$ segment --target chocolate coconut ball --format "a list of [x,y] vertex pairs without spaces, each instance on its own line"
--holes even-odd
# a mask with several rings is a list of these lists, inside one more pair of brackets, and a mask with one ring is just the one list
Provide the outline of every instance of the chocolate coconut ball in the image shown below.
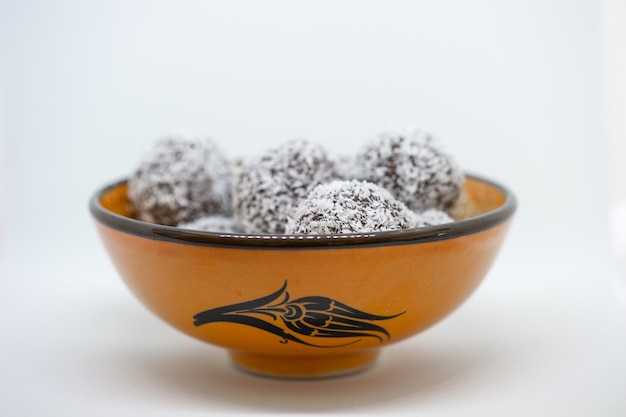
[[235,220],[233,217],[222,215],[210,215],[208,216],[204,216],[189,222],[185,222],[177,225],[179,228],[202,231],[224,233],[238,233],[238,231]]
[[335,181],[325,184],[318,185],[297,208],[287,227],[287,234],[319,234],[323,235],[332,234],[363,233],[407,229],[414,226],[414,213],[404,204],[393,197],[389,191],[375,184],[363,181],[350,180],[348,181]]
[[373,182],[389,190],[393,196],[403,202],[412,210],[419,210],[427,208],[436,208],[448,211],[454,207],[459,197],[465,178],[462,170],[455,160],[430,133],[417,129],[406,128],[381,133],[373,141],[362,148],[355,157],[356,178]]
[[414,227],[423,227],[439,225],[452,222],[455,220],[444,211],[438,209],[432,208],[431,209],[427,209],[418,212],[414,212],[414,220],[415,224]]
[[278,234],[284,233],[287,219],[301,200],[305,198],[316,185],[330,181],[335,175],[334,165],[320,145],[305,139],[293,139],[280,146],[269,150],[255,159],[243,163],[243,167],[238,170],[233,193],[235,213],[239,228],[245,233]]
[[145,154],[128,182],[128,195],[138,218],[144,221],[173,226],[182,222],[190,221],[205,215],[218,213],[227,214],[232,212],[231,186],[232,178],[230,164],[210,138],[203,136],[180,135],[178,136],[167,136],[156,141],[151,149]]

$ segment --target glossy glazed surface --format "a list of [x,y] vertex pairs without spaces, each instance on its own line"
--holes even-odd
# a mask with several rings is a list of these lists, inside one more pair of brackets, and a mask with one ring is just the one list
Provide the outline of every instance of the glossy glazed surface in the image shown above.
[[454,215],[456,222],[437,226],[415,229],[364,234],[352,234],[328,236],[259,235],[222,234],[189,230],[139,221],[134,218],[132,208],[127,196],[126,180],[106,186],[95,194],[90,201],[90,209],[92,214],[100,223],[124,232],[153,239],[197,244],[202,245],[251,247],[297,249],[302,247],[359,246],[366,244],[397,244],[449,239],[454,237],[478,232],[495,226],[510,219],[516,209],[516,201],[512,194],[503,187],[488,180],[473,176],[468,176],[461,198],[461,202]]
[[374,362],[380,348],[418,333],[439,321],[465,301],[485,276],[503,241],[515,206],[511,196],[492,184],[473,178],[466,185],[462,216],[466,219],[446,226],[405,233],[381,233],[345,240],[329,237],[306,241],[275,240],[266,238],[186,232],[132,220],[124,183],[106,188],[92,204],[99,204],[98,211],[115,213],[113,222],[101,219],[102,213],[96,215],[100,235],[116,267],[130,289],[157,316],[188,335],[229,350],[232,358],[240,367],[265,374],[294,377],[324,376],[351,372]]

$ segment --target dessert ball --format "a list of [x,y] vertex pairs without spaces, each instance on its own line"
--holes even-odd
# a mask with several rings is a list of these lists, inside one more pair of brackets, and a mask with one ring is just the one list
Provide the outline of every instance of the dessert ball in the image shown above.
[[233,193],[235,213],[239,228],[245,233],[278,234],[284,233],[287,219],[301,200],[305,198],[316,185],[329,181],[335,177],[334,165],[320,145],[305,139],[293,139],[275,148],[271,149],[254,159],[244,162],[242,168],[238,170]]
[[187,229],[202,231],[224,233],[238,233],[238,231],[234,217],[222,215],[209,215],[207,216],[201,217],[189,222],[180,223],[177,227]]
[[157,140],[152,147],[144,156],[128,182],[128,191],[129,197],[138,218],[145,221],[172,226],[184,222],[192,220],[205,215],[218,213],[227,214],[232,212],[231,186],[232,180],[230,164],[212,140],[204,136],[181,135],[175,136],[171,135]]
[[414,212],[414,220],[415,224],[414,227],[423,227],[439,225],[452,222],[455,220],[447,213],[439,209],[431,208],[418,212]]
[[364,233],[383,231],[406,229],[414,227],[414,213],[401,202],[396,199],[385,189],[375,184],[369,182],[353,180],[345,181],[336,180],[330,183],[318,185],[297,208],[287,227],[287,234],[331,234]]
[[370,143],[357,152],[355,166],[357,179],[371,181],[389,190],[391,194],[404,203],[412,210],[418,210],[429,208],[448,210],[453,208],[459,197],[465,177],[462,170],[455,160],[430,133],[417,129],[405,128],[381,133]]
[[336,179],[343,180],[350,180],[356,178],[355,166],[354,155],[348,154],[331,154],[329,156],[335,165],[335,169]]

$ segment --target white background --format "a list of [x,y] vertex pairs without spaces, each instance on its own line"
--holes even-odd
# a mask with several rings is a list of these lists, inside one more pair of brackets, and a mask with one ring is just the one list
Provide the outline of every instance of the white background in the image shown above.
[[[609,256],[609,205],[625,197],[621,176],[626,175],[618,151],[624,156],[624,92],[619,67],[623,61],[619,16],[626,18],[623,1],[564,0],[494,1],[168,1],[4,1],[0,9],[0,318],[5,334],[0,363],[0,415],[86,415],[97,404],[103,414],[182,415],[217,410],[224,412],[420,412],[424,415],[625,415],[626,343],[623,298],[626,275]],[[374,371],[353,378],[297,384],[262,380],[232,371],[222,351],[192,341],[156,321],[129,294],[110,265],[96,235],[86,206],[90,196],[99,186],[127,175],[156,136],[182,129],[201,129],[212,135],[230,156],[251,154],[299,135],[317,140],[333,151],[349,153],[381,129],[408,124],[425,127],[446,142],[467,170],[501,181],[515,192],[520,204],[510,236],[486,283],[455,315],[426,333],[394,348]]]

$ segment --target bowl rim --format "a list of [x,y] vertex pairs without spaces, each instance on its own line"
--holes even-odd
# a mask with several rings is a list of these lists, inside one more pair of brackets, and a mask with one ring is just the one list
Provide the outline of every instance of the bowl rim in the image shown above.
[[127,234],[157,240],[191,245],[225,247],[248,249],[301,249],[348,248],[378,246],[389,246],[416,243],[423,243],[451,239],[476,233],[492,228],[510,219],[516,210],[517,204],[516,198],[507,187],[478,175],[466,174],[467,178],[484,183],[496,189],[504,195],[505,201],[501,206],[489,212],[462,220],[435,226],[390,231],[329,235],[250,234],[211,232],[187,229],[151,223],[120,215],[103,207],[100,201],[105,194],[115,188],[127,183],[127,178],[106,185],[95,192],[89,200],[89,210],[95,220],[108,227]]

